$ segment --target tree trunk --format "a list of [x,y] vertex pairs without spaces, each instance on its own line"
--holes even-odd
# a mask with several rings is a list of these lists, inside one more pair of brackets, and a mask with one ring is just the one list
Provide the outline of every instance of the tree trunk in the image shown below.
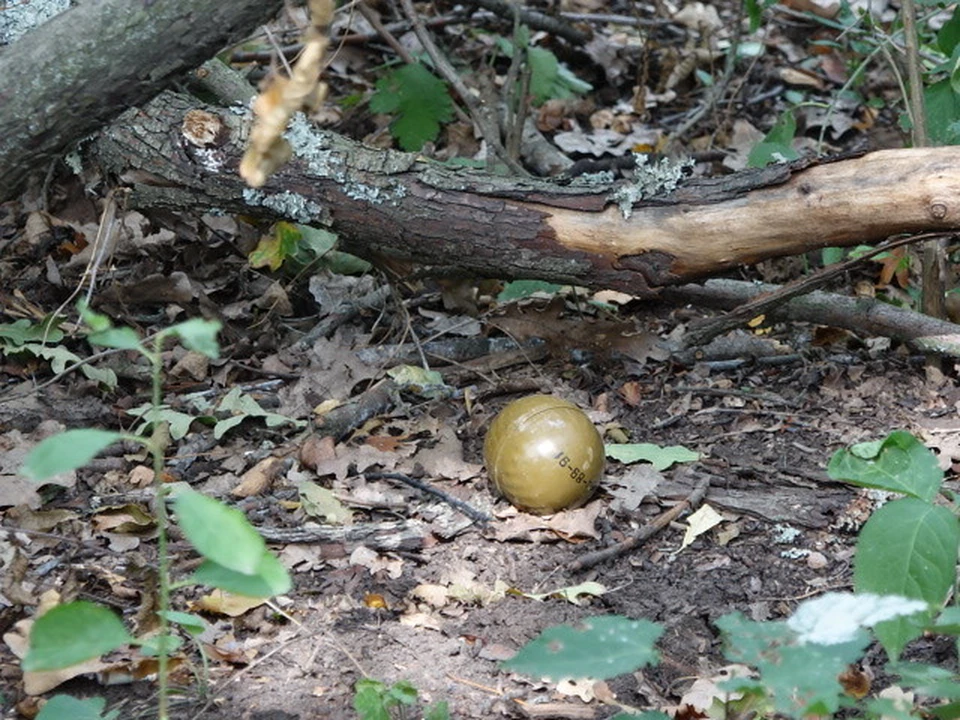
[[[630,185],[562,184],[550,181],[504,178],[427,161],[412,154],[375,150],[296,120],[289,134],[295,158],[260,190],[247,189],[235,172],[242,150],[242,121],[231,113],[200,106],[187,97],[165,93],[141,110],[123,115],[96,145],[96,154],[104,168],[131,181],[130,205],[188,210],[218,209],[328,226],[340,236],[342,249],[367,257],[378,256],[416,262],[439,274],[463,273],[504,278],[536,278],[597,288],[613,288],[641,296],[655,294],[658,289],[768,258],[796,254],[824,247],[871,243],[898,233],[960,229],[960,147],[882,151],[857,158],[805,167],[779,166],[719,178],[682,180],[676,189],[631,204],[614,201],[617,191],[631,193]],[[191,111],[211,112],[224,128],[210,144],[196,146],[181,130]]]
[[222,48],[239,40],[278,13],[284,0],[92,0],[64,12],[0,51],[0,181],[0,202],[16,194],[31,172],[42,172],[74,142],[98,130],[130,106],[144,103],[182,74],[204,62]]

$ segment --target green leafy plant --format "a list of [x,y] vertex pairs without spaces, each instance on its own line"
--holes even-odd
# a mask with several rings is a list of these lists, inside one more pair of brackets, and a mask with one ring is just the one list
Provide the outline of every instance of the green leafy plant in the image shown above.
[[[716,621],[724,641],[724,657],[752,669],[751,674],[720,681],[708,717],[831,717],[840,712],[871,718],[915,718],[914,709],[880,696],[860,699],[846,693],[839,679],[842,671],[862,657],[875,636],[889,654],[885,673],[900,677],[900,685],[925,698],[924,715],[943,719],[960,717],[960,678],[948,669],[898,659],[907,643],[925,632],[960,637],[960,606],[942,607],[955,583],[960,528],[954,505],[949,508],[938,502],[939,496],[955,499],[942,488],[943,475],[932,452],[909,433],[898,431],[881,440],[857,445],[835,453],[827,468],[833,479],[900,495],[876,510],[859,533],[854,568],[854,593],[829,593],[801,603],[786,621],[754,622],[735,612]],[[616,616],[590,618],[577,627],[563,626],[547,629],[504,665],[513,670],[556,680],[569,677],[607,678],[657,662],[655,643],[663,629],[653,623]],[[663,720],[663,713],[638,713],[647,720]]]
[[753,147],[748,157],[748,167],[759,168],[773,163],[793,161],[800,156],[793,148],[792,143],[796,133],[796,120],[792,111],[784,112],[761,142]]
[[267,267],[275,271],[285,264],[301,273],[305,268],[317,269],[327,269],[334,273],[352,275],[368,272],[371,268],[370,263],[358,257],[336,249],[337,235],[322,229],[286,222],[276,222],[270,234],[263,236],[248,258],[253,268]]
[[615,443],[605,445],[606,456],[626,464],[631,464],[643,461],[649,462],[659,471],[666,470],[675,463],[692,462],[699,459],[700,454],[683,446],[672,446],[664,447],[649,443]]
[[391,71],[377,82],[376,91],[369,101],[372,112],[393,114],[397,116],[390,126],[391,133],[397,140],[401,148],[407,151],[419,151],[427,141],[433,141],[439,134],[441,123],[448,122],[453,119],[453,105],[446,84],[419,63],[403,66]]
[[114,389],[117,384],[117,376],[111,369],[105,369],[86,363],[77,355],[62,345],[64,334],[58,327],[59,322],[52,316],[39,323],[34,323],[26,319],[19,319],[12,323],[0,324],[0,353],[8,355],[27,354],[48,361],[54,373],[60,374],[72,367],[76,367],[89,379],[101,384],[108,389]]
[[593,89],[592,85],[580,79],[548,49],[530,45],[530,29],[524,25],[520,25],[512,41],[500,35],[495,38],[498,50],[512,60],[517,52],[521,53],[529,69],[529,92],[533,106],[538,106],[551,99],[562,99],[581,95]]
[[[125,645],[138,645],[143,653],[158,656],[159,718],[168,718],[167,671],[169,656],[180,641],[170,630],[174,624],[191,634],[201,631],[205,624],[201,617],[170,610],[172,585],[168,552],[168,489],[161,481],[168,433],[158,432],[159,420],[150,435],[130,434],[94,429],[75,429],[50,437],[38,444],[28,456],[20,473],[38,482],[56,474],[80,467],[117,440],[141,443],[153,458],[156,524],[158,533],[158,605],[159,631],[156,636],[144,639],[134,638],[115,614],[106,608],[86,601],[76,601],[55,607],[36,619],[30,633],[29,651],[21,663],[25,672],[56,670],[94,658]],[[192,490],[184,488],[171,499],[182,533],[204,559],[189,581],[251,596],[267,597],[287,592],[292,587],[288,573],[240,512]],[[161,409],[162,371],[162,349],[167,341],[176,337],[186,348],[216,359],[220,351],[216,338],[220,323],[197,319],[188,320],[156,333],[150,345],[144,344],[130,327],[114,327],[109,318],[81,307],[81,315],[90,329],[87,339],[92,345],[136,351],[147,359],[152,369],[152,408]],[[82,701],[58,695],[45,706],[41,719],[66,717],[113,718],[114,714],[102,715],[104,704],[100,697]]]
[[[934,502],[942,489],[943,475],[932,452],[909,433],[896,431],[883,440],[859,444],[834,454],[826,468],[832,478],[863,487],[901,494],[900,498],[887,502],[874,513],[860,531],[854,565],[854,586],[857,591],[899,595],[924,600],[935,610],[941,607],[955,582],[960,526],[954,511]],[[896,659],[910,640],[919,636],[930,619],[930,613],[919,622],[914,618],[903,618],[877,627],[877,636],[892,659]]]
[[[406,708],[412,709],[418,699],[419,693],[415,686],[405,679],[389,685],[377,680],[364,678],[355,683],[354,708],[362,720],[390,720],[407,717]],[[449,720],[449,711],[446,701],[441,701],[426,708],[422,713],[423,720]]]

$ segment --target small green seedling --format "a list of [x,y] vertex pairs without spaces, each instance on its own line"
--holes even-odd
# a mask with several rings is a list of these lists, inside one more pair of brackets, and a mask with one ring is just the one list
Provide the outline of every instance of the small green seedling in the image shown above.
[[[94,603],[77,601],[55,607],[36,619],[31,629],[29,651],[21,663],[25,672],[55,671],[89,660],[128,644],[140,646],[142,653],[158,657],[159,717],[164,720],[169,716],[167,660],[180,641],[169,630],[173,623],[192,635],[206,626],[201,617],[170,610],[171,581],[167,531],[168,527],[167,502],[170,498],[183,534],[204,559],[190,581],[253,597],[268,597],[288,592],[292,584],[287,571],[240,512],[192,490],[183,488],[171,499],[167,488],[161,481],[167,433],[153,431],[152,435],[130,434],[94,429],[73,429],[46,439],[33,448],[20,471],[24,476],[38,482],[59,473],[79,468],[116,441],[128,441],[143,445],[153,458],[156,524],[158,532],[159,634],[144,640],[134,638],[113,611]],[[215,359],[220,352],[216,337],[220,323],[197,319],[187,320],[155,334],[151,345],[145,345],[131,328],[113,326],[109,318],[81,307],[81,315],[91,330],[87,337],[91,344],[133,351],[143,355],[152,366],[153,417],[158,420],[161,403],[162,348],[168,339],[177,338],[185,347]],[[39,718],[100,718],[110,720],[116,713],[103,714],[104,703],[100,697],[82,701],[58,695],[48,702]]]

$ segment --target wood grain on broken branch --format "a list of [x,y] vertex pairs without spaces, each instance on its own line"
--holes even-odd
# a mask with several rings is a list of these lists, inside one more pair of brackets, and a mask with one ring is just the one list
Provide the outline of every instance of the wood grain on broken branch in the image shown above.
[[720,178],[687,180],[671,194],[644,199],[626,216],[610,197],[617,186],[566,186],[546,180],[506,178],[441,165],[411,154],[372,149],[330,132],[313,130],[303,121],[288,134],[295,150],[292,161],[259,191],[249,191],[235,173],[242,151],[242,121],[228,112],[202,108],[218,114],[229,129],[214,145],[197,147],[185,139],[180,129],[185,113],[199,107],[192,99],[166,92],[142,109],[125,114],[99,140],[95,151],[102,165],[131,186],[130,203],[140,207],[170,207],[182,210],[212,209],[286,218],[328,227],[340,235],[342,249],[367,257],[382,257],[419,263],[434,273],[541,279],[596,288],[611,288],[646,297],[660,289],[773,257],[793,255],[824,247],[872,243],[897,234],[960,228],[960,147],[881,151],[861,157],[800,168],[778,166]]

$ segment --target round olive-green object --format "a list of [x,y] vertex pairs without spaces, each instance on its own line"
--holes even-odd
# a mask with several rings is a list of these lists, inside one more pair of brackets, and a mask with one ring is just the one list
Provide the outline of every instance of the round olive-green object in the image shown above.
[[491,423],[484,442],[484,461],[490,477],[499,492],[520,509],[539,514],[546,514],[577,507],[585,503],[597,488],[603,472],[605,453],[601,436],[585,413],[575,405],[562,399],[546,395],[534,395],[510,402]]

